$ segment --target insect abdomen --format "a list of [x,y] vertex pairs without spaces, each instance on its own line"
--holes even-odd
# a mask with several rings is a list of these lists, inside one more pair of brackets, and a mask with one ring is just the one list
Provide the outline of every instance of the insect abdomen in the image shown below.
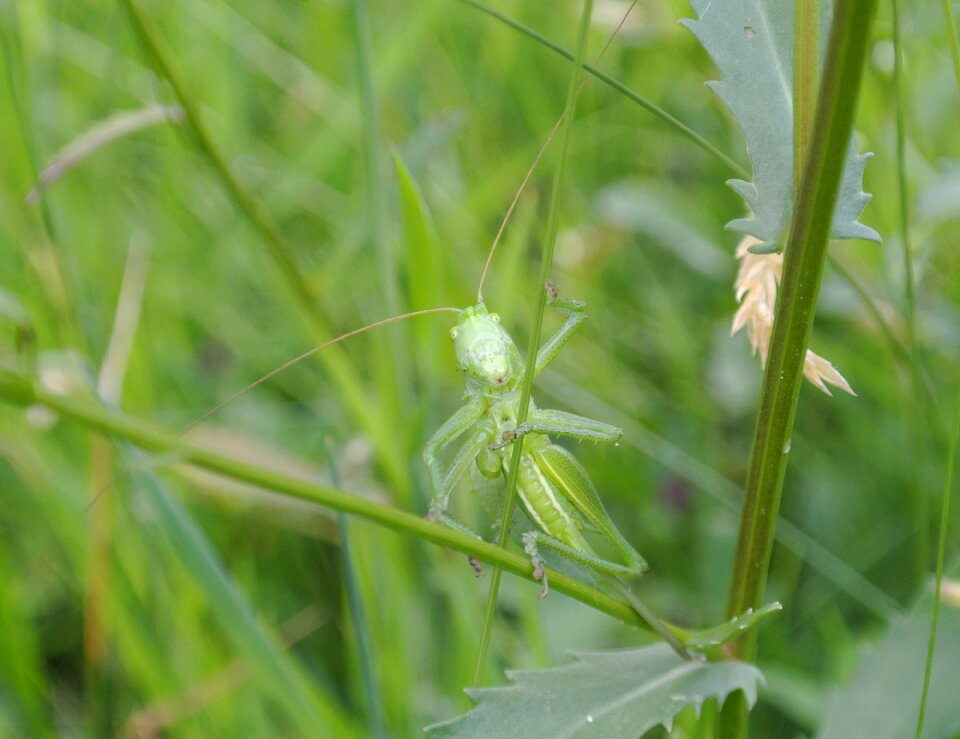
[[582,535],[574,519],[560,501],[560,496],[550,483],[536,461],[527,453],[523,453],[517,482],[518,493],[528,514],[542,531],[581,551],[590,551],[590,547]]

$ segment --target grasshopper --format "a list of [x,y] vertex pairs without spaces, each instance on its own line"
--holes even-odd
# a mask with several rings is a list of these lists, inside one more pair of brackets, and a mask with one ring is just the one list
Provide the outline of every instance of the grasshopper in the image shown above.
[[[551,442],[549,434],[599,442],[618,442],[623,431],[609,424],[558,410],[537,409],[531,400],[528,420],[519,425],[517,420],[523,364],[521,356],[498,314],[489,312],[482,301],[463,310],[451,331],[458,368],[464,374],[466,404],[453,414],[427,442],[423,455],[434,489],[429,518],[474,533],[445,513],[452,490],[474,461],[481,474],[490,479],[506,476],[510,462],[507,448],[525,438],[516,489],[526,514],[538,529],[522,534],[522,543],[533,564],[533,576],[543,584],[540,598],[548,593],[541,548],[548,549],[596,571],[622,577],[637,577],[648,568],[643,558],[625,539],[608,515],[587,472],[569,451]],[[587,318],[584,302],[559,298],[553,284],[547,282],[548,305],[566,316],[561,328],[538,350],[534,371],[537,376],[558,353]],[[589,527],[605,538],[621,554],[622,564],[598,557],[582,532]],[[469,435],[445,471],[438,458],[442,451],[463,435]]]
[[[427,517],[481,539],[477,533],[445,513],[451,493],[473,462],[484,477],[495,479],[508,473],[508,446],[524,440],[517,490],[526,515],[539,529],[523,533],[521,540],[533,566],[533,576],[542,583],[541,599],[548,593],[541,547],[598,572],[620,577],[638,577],[648,568],[644,558],[625,540],[605,509],[586,470],[569,451],[551,442],[550,435],[616,444],[622,436],[620,428],[563,411],[538,409],[531,400],[527,422],[517,423],[523,359],[497,313],[487,311],[480,292],[477,305],[465,308],[433,308],[395,316],[356,329],[308,350],[234,393],[190,424],[189,428],[210,416],[241,395],[299,361],[331,345],[386,324],[428,314],[450,312],[458,314],[458,322],[450,331],[459,370],[464,374],[467,403],[446,420],[425,445],[423,457],[429,471],[434,494]],[[556,356],[588,317],[584,302],[559,298],[555,287],[548,281],[545,286],[548,305],[566,316],[563,325],[538,350],[534,371],[536,377]],[[588,529],[596,532],[619,552],[623,562],[614,562],[597,555],[583,534]],[[440,453],[469,431],[469,436],[456,453],[452,464],[445,471],[439,460]]]

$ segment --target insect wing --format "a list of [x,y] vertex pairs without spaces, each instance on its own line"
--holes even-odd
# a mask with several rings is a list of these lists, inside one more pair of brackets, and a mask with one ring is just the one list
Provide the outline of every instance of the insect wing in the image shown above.
[[595,487],[584,468],[569,451],[554,444],[534,453],[536,460],[546,474],[583,516],[615,545],[629,566],[636,568],[638,574],[647,569],[646,561],[626,540],[617,528],[603,506]]
[[622,536],[616,528],[602,504],[593,482],[584,468],[568,450],[556,445],[551,445],[534,453],[536,459],[551,481],[562,491],[565,496],[587,520],[604,534],[613,539],[622,540]]

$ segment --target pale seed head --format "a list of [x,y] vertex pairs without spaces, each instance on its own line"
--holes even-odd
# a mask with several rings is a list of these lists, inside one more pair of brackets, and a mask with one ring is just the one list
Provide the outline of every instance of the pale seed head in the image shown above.
[[[760,244],[760,240],[748,235],[742,239],[736,250],[740,265],[734,285],[736,297],[740,305],[733,318],[731,330],[731,336],[745,327],[754,353],[759,355],[762,367],[766,365],[776,302],[777,289],[782,275],[783,253],[755,254],[749,251],[752,246]],[[856,395],[846,380],[829,361],[807,349],[804,365],[804,375],[813,384],[827,394],[831,394],[826,384],[831,384],[851,394]]]

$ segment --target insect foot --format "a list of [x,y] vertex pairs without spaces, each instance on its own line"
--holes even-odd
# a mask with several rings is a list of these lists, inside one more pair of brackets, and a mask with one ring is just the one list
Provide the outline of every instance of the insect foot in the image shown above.
[[535,533],[531,532],[523,533],[521,538],[525,551],[530,557],[534,568],[532,574],[534,579],[542,583],[542,589],[537,597],[542,600],[547,596],[549,591],[548,582],[545,571],[545,564],[543,559],[540,555],[537,546]]
[[482,567],[479,560],[472,556],[468,556],[468,562],[472,569],[473,573],[476,578],[480,578],[483,573]]
[[516,440],[518,436],[517,429],[513,429],[504,431],[501,436],[501,442],[497,444],[488,446],[491,451],[495,451],[507,446]]

